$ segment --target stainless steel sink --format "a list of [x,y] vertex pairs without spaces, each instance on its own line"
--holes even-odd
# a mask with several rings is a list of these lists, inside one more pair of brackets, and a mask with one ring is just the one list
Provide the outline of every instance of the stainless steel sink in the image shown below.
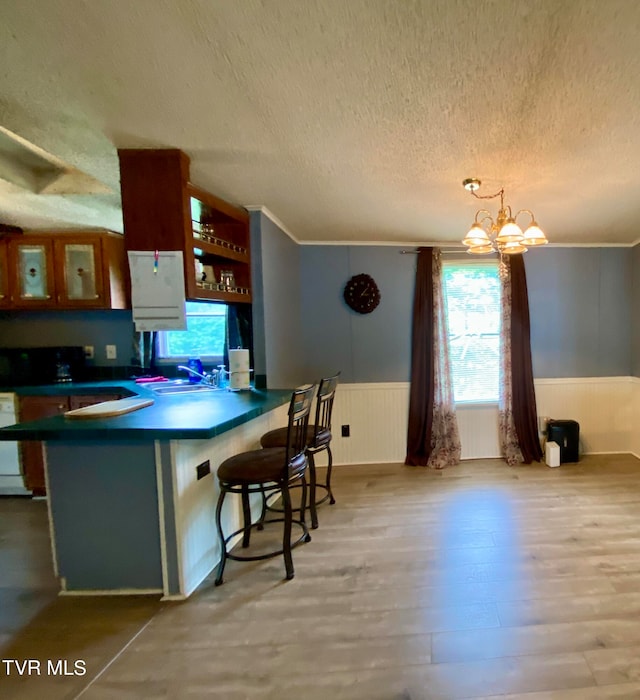
[[218,388],[204,384],[193,384],[177,382],[164,382],[154,386],[150,386],[151,390],[158,395],[179,394],[198,393],[216,391]]

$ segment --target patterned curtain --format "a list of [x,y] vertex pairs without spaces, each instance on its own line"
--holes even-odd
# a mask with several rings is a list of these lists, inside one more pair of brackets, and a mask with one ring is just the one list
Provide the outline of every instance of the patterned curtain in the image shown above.
[[501,297],[500,363],[499,382],[499,436],[501,453],[508,465],[512,466],[522,462],[522,455],[519,445],[513,415],[512,370],[511,333],[512,296],[511,292],[510,267],[508,256],[502,256],[506,258],[500,262]]
[[439,249],[421,248],[418,257],[413,316],[411,379],[406,465],[427,466],[438,469],[457,464],[460,460],[461,448],[452,387],[441,258]]
[[508,465],[538,461],[542,458],[542,450],[537,431],[537,412],[532,367],[530,343],[530,322],[525,268],[522,255],[505,256],[501,264],[502,322],[500,344],[501,359],[499,413],[499,431],[502,454]]

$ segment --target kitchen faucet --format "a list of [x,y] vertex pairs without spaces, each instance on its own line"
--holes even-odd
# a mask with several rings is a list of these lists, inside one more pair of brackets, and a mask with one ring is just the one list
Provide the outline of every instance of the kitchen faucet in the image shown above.
[[210,374],[205,373],[201,373],[189,367],[181,365],[178,365],[177,369],[186,371],[192,375],[200,378],[206,384],[216,387],[218,386],[218,373],[216,369]]

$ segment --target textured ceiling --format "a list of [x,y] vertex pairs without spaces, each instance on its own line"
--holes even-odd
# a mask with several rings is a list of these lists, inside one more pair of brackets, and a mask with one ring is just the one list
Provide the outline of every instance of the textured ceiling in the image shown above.
[[264,205],[300,242],[364,242],[411,243],[460,240],[479,205],[460,185],[465,176],[483,180],[482,195],[504,187],[512,209],[531,208],[552,242],[578,244],[610,243],[629,244],[640,238],[638,182],[640,163],[640,4],[631,0],[195,0],[1,0],[0,5],[0,125],[112,188],[112,195],[42,195],[0,188],[0,221],[30,228],[95,226],[122,230],[116,147],[178,147],[191,156],[193,182],[239,205]]

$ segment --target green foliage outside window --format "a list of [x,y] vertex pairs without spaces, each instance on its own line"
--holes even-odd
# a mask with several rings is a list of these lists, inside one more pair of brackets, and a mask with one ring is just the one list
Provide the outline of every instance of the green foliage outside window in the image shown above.
[[227,319],[226,306],[222,304],[215,304],[196,302],[186,302],[187,326],[187,331],[166,331],[160,333],[159,356],[166,359],[173,358],[199,357],[204,358],[210,357],[221,358],[224,352],[224,347],[226,339]]
[[500,285],[497,264],[445,262],[443,269],[446,303],[446,311],[450,348],[450,359],[455,399],[456,403],[498,402],[500,345],[499,340],[501,316],[500,303]]

